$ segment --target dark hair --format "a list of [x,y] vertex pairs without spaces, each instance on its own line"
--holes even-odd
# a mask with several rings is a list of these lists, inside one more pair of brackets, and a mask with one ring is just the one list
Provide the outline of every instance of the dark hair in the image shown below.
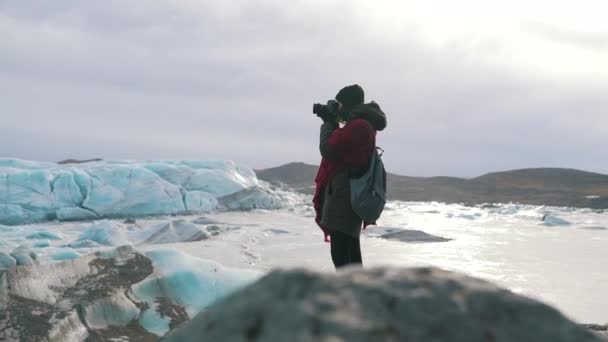
[[348,107],[353,107],[360,104],[364,104],[364,92],[361,86],[355,84],[353,85],[347,86],[341,89],[336,96],[335,99],[340,102],[343,106]]

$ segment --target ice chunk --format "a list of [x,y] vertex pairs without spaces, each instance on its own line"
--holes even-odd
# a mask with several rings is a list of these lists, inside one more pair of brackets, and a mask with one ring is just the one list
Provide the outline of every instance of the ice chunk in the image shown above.
[[78,241],[92,241],[107,246],[119,246],[129,244],[125,230],[125,229],[120,223],[104,220],[91,226],[80,235]]
[[187,222],[183,220],[176,220],[176,221],[161,224],[153,228],[155,232],[142,243],[148,244],[158,244],[180,242],[200,241],[208,238],[209,236],[205,230],[195,224]]
[[79,258],[81,256],[76,251],[69,249],[63,249],[56,252],[52,255],[52,259],[60,261],[63,260],[67,260]]
[[61,236],[55,233],[50,232],[46,231],[41,231],[43,232],[39,232],[31,234],[26,237],[28,239],[38,239],[43,240],[41,239],[48,240],[61,240],[62,238]]
[[122,327],[125,326],[138,317],[140,311],[136,305],[121,291],[117,291],[112,295],[104,298],[84,307],[84,318],[89,328],[96,329],[103,329],[112,326]]
[[33,247],[38,248],[45,248],[50,246],[50,242],[47,240],[42,240],[44,241],[40,241],[33,244]]
[[5,253],[1,252],[0,253],[0,269],[6,269],[14,267],[17,265],[17,261],[11,256]]
[[139,324],[145,329],[150,332],[158,336],[162,336],[169,331],[170,327],[169,325],[170,319],[168,316],[162,317],[160,313],[156,309],[156,304],[150,309],[146,310],[141,316],[139,320]]
[[561,226],[570,225],[571,223],[566,220],[556,216],[554,216],[550,214],[547,214],[543,216],[542,220],[542,224],[546,226]]
[[23,246],[16,248],[11,254],[11,256],[16,260],[16,264],[19,265],[25,265],[38,264],[38,257],[36,253]]
[[180,305],[184,306],[189,316],[193,317],[201,310],[235,290],[256,280],[261,274],[254,271],[230,269],[211,261],[196,258],[179,251],[171,249],[160,249],[147,252],[146,256],[153,261],[155,275],[133,286],[134,295],[141,301],[154,302],[156,297],[168,297]]

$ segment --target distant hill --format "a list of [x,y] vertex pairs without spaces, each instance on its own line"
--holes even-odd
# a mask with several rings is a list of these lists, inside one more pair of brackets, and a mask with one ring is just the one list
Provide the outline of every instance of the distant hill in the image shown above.
[[[572,169],[552,168],[534,168],[491,173],[470,179],[451,177],[409,177],[389,173],[387,182],[389,199],[407,201],[433,201],[471,204],[516,202],[525,204],[601,208],[608,208],[608,175],[601,174]],[[318,166],[302,163],[291,163],[282,166],[256,171],[259,178],[268,182],[285,184],[297,191],[310,194],[314,192],[314,179]]]
[[314,180],[319,166],[296,162],[287,164],[277,167],[260,170],[255,170],[258,178],[274,184],[281,183],[287,185],[293,189],[305,193],[314,193]]

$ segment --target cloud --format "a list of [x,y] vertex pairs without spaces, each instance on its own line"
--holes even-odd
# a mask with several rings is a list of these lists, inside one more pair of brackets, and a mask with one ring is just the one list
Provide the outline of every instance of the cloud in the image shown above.
[[602,91],[608,83],[604,78],[542,73],[497,61],[514,52],[504,40],[459,38],[439,46],[428,41],[411,24],[384,26],[378,18],[361,14],[362,2],[330,1],[235,1],[227,2],[175,1],[121,1],[85,2],[58,0],[51,2],[8,1],[0,3],[0,31],[8,33],[0,38],[0,91],[3,95],[0,134],[0,155],[52,161],[69,157],[142,158],[232,158],[255,167],[266,167],[297,160],[318,164],[318,120],[311,112],[312,103],[328,100],[344,85],[358,83],[365,87],[368,99],[378,101],[388,114],[389,127],[378,139],[387,152],[384,157],[392,170],[401,174],[474,176],[489,171],[530,166],[566,166],[608,172],[608,161],[600,156],[602,141],[608,133],[605,116],[608,101]]
[[584,49],[597,50],[608,50],[608,29],[604,31],[580,32],[582,31],[571,30],[565,29],[541,22],[522,22],[522,27],[529,32],[537,34],[546,39],[559,43],[565,44]]

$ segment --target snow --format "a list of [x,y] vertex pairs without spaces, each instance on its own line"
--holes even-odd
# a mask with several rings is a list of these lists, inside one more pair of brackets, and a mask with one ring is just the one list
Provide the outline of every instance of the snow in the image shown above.
[[12,159],[0,159],[0,224],[15,225],[52,220],[86,220],[102,218],[129,217],[207,212],[218,209],[218,199],[252,189],[257,190],[224,202],[221,209],[236,210],[256,208],[280,208],[285,200],[277,193],[267,189],[268,185],[258,180],[252,169],[229,161],[104,161],[72,165],[62,165]]

